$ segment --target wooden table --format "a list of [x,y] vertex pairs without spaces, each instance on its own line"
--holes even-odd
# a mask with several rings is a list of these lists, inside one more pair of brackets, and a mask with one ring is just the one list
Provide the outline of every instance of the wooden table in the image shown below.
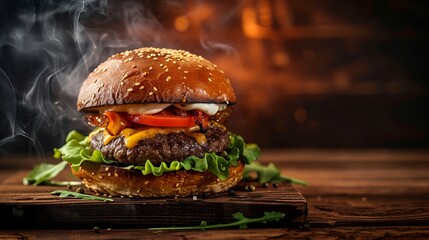
[[[151,231],[143,229],[102,229],[96,232],[92,229],[66,230],[67,229],[47,230],[38,229],[32,230],[0,230],[0,239],[5,238],[18,239],[38,237],[56,239],[60,237],[70,239],[82,238],[91,239],[107,238],[112,239],[126,239],[145,238],[162,239],[166,238],[199,239],[253,239],[276,238],[309,239],[429,239],[429,151],[381,150],[295,150],[270,151],[266,150],[261,161],[274,163],[281,168],[284,175],[306,180],[311,184],[307,187],[297,186],[298,189],[307,200],[308,204],[308,222],[304,227],[272,228],[251,228],[245,230],[229,229],[202,231]],[[0,185],[7,185],[16,180],[11,178],[19,172],[25,173],[37,160],[33,159],[4,157],[0,161]]]

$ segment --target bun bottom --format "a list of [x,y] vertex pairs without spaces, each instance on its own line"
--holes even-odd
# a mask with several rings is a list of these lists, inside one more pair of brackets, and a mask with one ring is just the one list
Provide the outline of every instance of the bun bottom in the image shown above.
[[229,177],[224,180],[220,180],[213,174],[207,171],[203,172],[181,170],[177,171],[164,173],[162,176],[155,176],[151,174],[147,175],[143,175],[140,171],[123,169],[115,166],[106,165],[87,161],[82,164],[77,172],[72,167],[72,173],[77,177],[82,180],[83,184],[91,190],[97,193],[115,196],[142,197],[161,197],[174,196],[183,197],[193,195],[198,195],[204,193],[218,193],[226,191],[237,184],[242,178],[244,167],[244,163],[239,160],[239,165],[230,168]]

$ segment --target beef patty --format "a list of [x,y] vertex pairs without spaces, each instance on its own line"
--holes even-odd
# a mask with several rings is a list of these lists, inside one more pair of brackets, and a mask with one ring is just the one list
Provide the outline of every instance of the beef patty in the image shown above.
[[136,147],[129,149],[125,146],[123,136],[114,139],[104,146],[103,141],[104,137],[102,132],[95,134],[91,137],[90,146],[93,150],[100,150],[105,158],[115,160],[120,163],[130,165],[144,165],[147,160],[150,160],[154,165],[158,165],[162,162],[169,163],[176,160],[181,161],[190,156],[203,157],[205,153],[222,153],[227,147],[229,143],[228,131],[218,127],[209,127],[207,131],[203,134],[206,136],[207,142],[201,145],[192,137],[183,132],[164,134],[158,134],[151,138],[140,140]]

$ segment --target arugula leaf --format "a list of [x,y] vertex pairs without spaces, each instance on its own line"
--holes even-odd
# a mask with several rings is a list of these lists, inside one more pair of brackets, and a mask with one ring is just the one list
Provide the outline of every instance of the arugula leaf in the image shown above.
[[43,163],[36,166],[31,170],[23,180],[23,184],[26,185],[39,185],[41,184],[50,185],[54,183],[50,180],[56,176],[67,166],[67,162],[63,161],[55,165],[56,164]]
[[107,198],[96,196],[85,194],[70,191],[62,190],[57,190],[50,193],[53,195],[59,195],[60,198],[64,198],[70,196],[81,199],[88,200],[97,200],[106,202],[108,201],[113,202],[114,200],[110,198]]
[[244,216],[241,212],[237,212],[232,215],[237,221],[231,223],[221,224],[217,224],[209,225],[206,221],[202,221],[200,225],[195,226],[173,227],[148,228],[151,230],[202,230],[218,228],[237,227],[244,229],[248,228],[248,224],[253,223],[266,223],[270,221],[278,221],[284,218],[285,214],[280,212],[264,212],[264,216],[259,218],[248,218]]
[[245,167],[243,175],[243,179],[248,180],[250,179],[250,173],[254,171],[257,175],[257,179],[259,183],[274,182],[287,182],[295,184],[298,184],[306,186],[308,185],[307,182],[300,180],[284,176],[282,176],[280,171],[278,167],[277,167],[272,163],[271,163],[266,166],[260,164],[255,162],[252,163],[248,165],[245,165]]
[[[222,180],[227,179],[229,175],[229,170],[231,166],[237,166],[239,158],[249,164],[260,157],[260,148],[255,144],[246,144],[241,136],[229,133],[230,141],[226,154],[221,156],[214,153],[207,153],[201,158],[194,156],[189,157],[180,162],[178,161],[173,161],[170,163],[163,163],[158,166],[153,165],[150,160],[147,160],[143,166],[129,165],[123,168],[130,169],[140,170],[143,175],[152,174],[156,176],[161,176],[164,172],[175,171],[182,169],[202,172],[209,171]],[[62,147],[58,149],[54,149],[55,153],[54,158],[61,158],[65,161],[71,163],[71,166],[77,171],[82,163],[85,161],[89,161],[107,164],[112,164],[120,166],[120,164],[115,161],[104,158],[104,157],[99,150],[92,151],[89,146],[88,138],[76,131],[71,131],[66,138],[66,144]]]

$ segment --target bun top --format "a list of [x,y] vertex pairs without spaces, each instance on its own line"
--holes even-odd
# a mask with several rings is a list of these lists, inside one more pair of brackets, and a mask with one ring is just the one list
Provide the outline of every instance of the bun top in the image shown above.
[[162,49],[154,48],[141,48],[120,53],[112,56],[98,66],[83,83],[78,97],[77,110],[87,112],[96,111],[98,107],[111,105],[130,104],[153,103],[219,103],[233,104],[237,100],[229,80],[222,71],[214,64],[200,56],[195,55],[183,50]]

